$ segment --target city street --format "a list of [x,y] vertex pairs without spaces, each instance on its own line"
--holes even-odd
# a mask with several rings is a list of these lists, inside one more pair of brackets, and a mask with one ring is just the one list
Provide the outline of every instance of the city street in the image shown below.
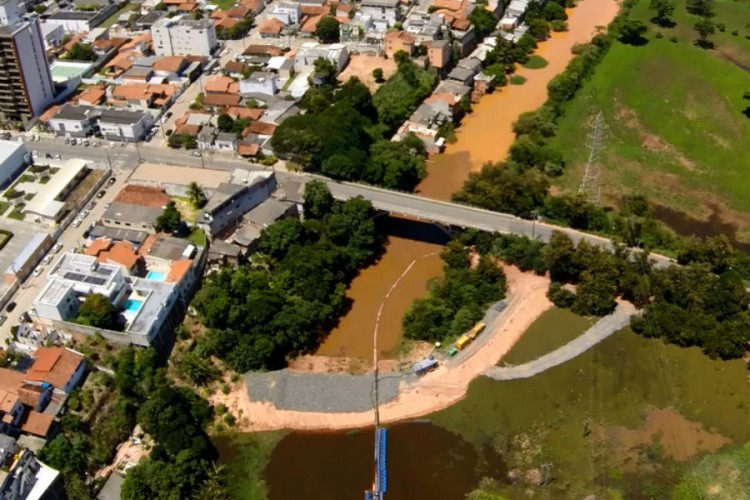
[[90,212],[81,225],[76,228],[71,224],[56,242],[62,244],[62,249],[54,256],[52,264],[43,266],[43,270],[39,276],[30,275],[10,300],[17,304],[14,310],[9,313],[2,311],[8,318],[0,328],[0,341],[4,343],[4,339],[10,337],[10,328],[18,323],[21,315],[32,308],[34,300],[46,283],[48,270],[62,253],[80,247],[83,241],[83,233],[96,221],[100,219],[104,212],[106,204],[111,202],[119,191],[124,186],[129,173],[118,174],[116,183],[110,187],[106,187],[106,183],[101,189],[106,189],[106,194],[101,200],[94,197],[91,201],[96,201],[96,205]]

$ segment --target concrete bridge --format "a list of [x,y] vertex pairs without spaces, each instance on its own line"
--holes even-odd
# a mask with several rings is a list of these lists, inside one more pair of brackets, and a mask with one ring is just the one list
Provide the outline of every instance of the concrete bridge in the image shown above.
[[[560,231],[566,234],[576,243],[585,239],[588,243],[612,249],[613,245],[609,239],[563,227],[520,218],[516,216],[465,205],[426,198],[415,194],[406,193],[360,184],[345,182],[337,182],[319,176],[327,184],[334,198],[340,200],[361,196],[372,203],[375,208],[396,215],[405,216],[428,222],[435,223],[457,228],[472,228],[484,231],[521,235],[547,242],[554,231]],[[659,267],[672,265],[669,258],[651,253],[651,257]]]

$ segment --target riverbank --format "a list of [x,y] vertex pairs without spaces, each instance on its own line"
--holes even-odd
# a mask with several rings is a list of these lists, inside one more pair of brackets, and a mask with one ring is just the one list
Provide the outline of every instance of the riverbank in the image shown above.
[[[496,327],[489,333],[485,344],[459,365],[445,365],[411,383],[401,381],[396,399],[380,406],[380,423],[390,423],[419,417],[445,408],[461,400],[467,392],[470,382],[498,363],[536,319],[552,305],[546,297],[549,279],[529,273],[524,273],[512,266],[504,266],[510,292],[510,301]],[[366,427],[373,424],[373,411],[343,413],[294,411],[280,409],[268,402],[253,400],[253,388],[240,383],[228,395],[216,394],[212,399],[212,403],[222,402],[239,417],[237,431],[249,432],[283,429],[310,430],[330,430]]]

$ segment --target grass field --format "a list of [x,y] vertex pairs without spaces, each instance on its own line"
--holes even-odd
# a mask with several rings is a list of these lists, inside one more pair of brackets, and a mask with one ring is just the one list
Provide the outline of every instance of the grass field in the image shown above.
[[[745,147],[750,135],[750,119],[742,113],[750,102],[743,100],[744,92],[750,90],[750,38],[750,0],[717,0],[715,23],[725,24],[725,30],[715,32],[715,49],[705,50],[693,45],[696,38],[693,26],[698,18],[687,14],[684,0],[676,0],[675,27],[661,27],[649,21],[653,14],[646,0],[641,0],[630,16],[648,23],[647,45],[631,46],[616,42],[597,69],[594,76],[567,107],[560,121],[556,144],[564,153],[568,167],[566,173],[555,182],[563,191],[573,192],[580,184],[587,155],[586,143],[587,125],[596,112],[601,110],[609,127],[602,157],[602,193],[607,204],[616,204],[621,195],[636,192],[646,194],[654,202],[703,220],[717,209],[725,221],[738,225],[741,229],[750,227],[750,151]],[[750,231],[746,230],[741,239],[750,241]]]
[[547,60],[542,57],[538,55],[533,55],[529,57],[529,60],[522,66],[528,69],[540,69],[545,67],[549,64]]

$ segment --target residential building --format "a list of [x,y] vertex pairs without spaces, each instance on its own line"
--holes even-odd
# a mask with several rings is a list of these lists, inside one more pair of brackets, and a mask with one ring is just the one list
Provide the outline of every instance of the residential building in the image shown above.
[[443,19],[439,14],[419,13],[416,12],[409,15],[404,24],[404,31],[414,35],[418,44],[422,44],[443,38],[443,28],[444,24]]
[[17,281],[22,281],[26,279],[51,247],[53,241],[48,233],[39,232],[34,234],[30,240],[13,259],[5,270],[3,277],[6,284],[11,284]]
[[40,25],[44,42],[45,49],[48,51],[60,47],[65,36],[65,31],[61,25],[46,23],[48,22],[41,22]]
[[154,226],[156,218],[163,213],[164,208],[170,201],[170,197],[160,188],[129,184],[121,190],[104,213],[101,221],[103,225],[109,227],[131,229],[151,233],[155,232]]
[[98,127],[101,134],[105,139],[126,142],[135,142],[143,139],[153,125],[153,116],[149,113],[145,111],[127,110],[103,108],[99,113],[98,122]]
[[42,114],[55,98],[54,87],[44,48],[44,44],[38,19],[34,18],[29,21],[14,25],[0,26],[0,119],[8,121],[20,122],[27,127],[32,120]]
[[281,22],[282,24],[287,26],[292,25],[299,25],[301,14],[301,8],[299,3],[295,2],[281,2],[274,4],[272,10],[267,15],[267,20],[275,19]]
[[81,138],[86,137],[94,133],[95,129],[96,108],[88,106],[78,106],[71,104],[65,104],[57,109],[53,116],[47,121],[48,125],[57,136]]
[[45,22],[51,24],[61,26],[67,34],[89,33],[117,10],[117,5],[113,3],[102,7],[95,11],[67,10],[58,10],[47,17]]
[[427,55],[429,60],[430,66],[439,70],[440,71],[447,67],[451,59],[451,46],[449,40],[436,40],[431,42],[427,46]]
[[0,25],[10,25],[18,23],[22,21],[22,17],[25,11],[19,6],[19,2],[16,0],[0,0]]
[[214,148],[219,151],[235,151],[237,148],[237,138],[236,134],[232,133],[223,132],[216,135],[214,142]]
[[34,361],[24,376],[27,381],[51,385],[55,391],[67,395],[81,383],[86,372],[86,361],[82,354],[64,347],[39,347],[34,353]]
[[279,38],[284,28],[284,22],[277,18],[269,17],[258,27],[258,31],[262,39],[263,38]]
[[261,94],[269,96],[273,96],[278,92],[277,81],[277,76],[273,73],[257,71],[253,73],[246,79],[240,81],[240,92],[242,95],[255,94]]
[[1,465],[4,471],[0,477],[0,498],[4,499],[53,500],[66,498],[61,475],[58,471],[37,460],[31,451],[25,449]]
[[217,41],[214,24],[211,19],[194,20],[185,18],[181,16],[170,18],[163,18],[156,21],[151,28],[154,50],[157,55],[164,56],[185,56],[189,55],[211,57],[217,46]]
[[409,33],[402,31],[391,31],[385,34],[385,52],[387,56],[392,58],[398,51],[403,51],[410,55],[413,55],[416,44],[416,37]]
[[270,197],[247,213],[242,218],[241,224],[230,238],[232,242],[247,250],[252,250],[254,247],[263,230],[278,220],[285,218],[298,216],[297,204],[293,202]]
[[250,210],[268,198],[277,186],[274,172],[255,171],[257,172],[249,172],[244,184],[222,182],[211,194],[197,221],[197,225],[206,232],[209,237],[213,238],[228,228]]
[[315,60],[322,58],[326,59],[336,66],[337,70],[341,72],[349,61],[349,52],[344,44],[321,44],[313,42],[304,42],[297,50],[295,57],[295,67],[298,72],[305,71],[309,71],[313,69]]
[[21,171],[25,167],[28,162],[29,156],[24,144],[14,141],[10,141],[0,140],[0,188],[6,187]]
[[363,14],[370,15],[377,30],[384,31],[393,26],[402,19],[400,4],[400,0],[362,0],[359,9]]
[[466,86],[471,86],[474,80],[474,76],[481,70],[481,63],[479,60],[470,58],[465,58],[460,60],[456,66],[452,69],[447,78],[458,82]]

